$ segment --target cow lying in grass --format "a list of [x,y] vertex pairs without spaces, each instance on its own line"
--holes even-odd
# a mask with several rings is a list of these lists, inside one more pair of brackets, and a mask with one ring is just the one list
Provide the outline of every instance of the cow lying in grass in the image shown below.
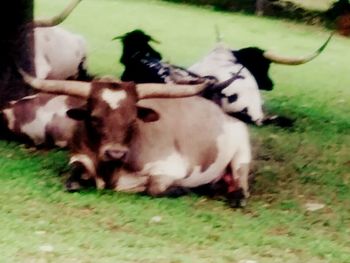
[[[273,119],[264,117],[262,106],[262,101],[259,90],[272,90],[274,84],[268,75],[269,67],[271,63],[276,63],[288,65],[298,65],[306,63],[318,56],[324,50],[330,39],[330,37],[317,51],[308,56],[300,58],[290,58],[276,55],[269,51],[264,51],[258,48],[250,47],[238,50],[233,50],[220,43],[207,55],[198,62],[191,66],[187,70],[177,66],[173,66],[177,71],[177,75],[189,80],[201,77],[210,77],[218,80],[219,83],[235,76],[235,80],[229,86],[207,89],[203,94],[203,96],[214,101],[222,107],[224,111],[242,119],[247,122],[252,122],[259,125],[273,121]],[[150,82],[163,83],[176,83],[176,79],[169,77],[170,72],[168,63],[163,63],[160,53],[154,50],[149,44],[154,39],[140,30],[135,30],[113,39],[121,39],[123,46],[123,52],[120,61],[125,67],[122,77],[122,81],[134,81],[140,83]],[[287,121],[281,125],[291,125],[287,119],[279,119]]]
[[0,111],[0,138],[15,141],[19,141],[32,146],[51,148],[52,147],[67,147],[77,123],[66,116],[66,112],[70,109],[84,105],[85,100],[77,97],[64,95],[58,95],[41,92],[30,96],[25,97],[19,100],[11,102]]
[[35,51],[35,59],[34,57],[36,72],[36,77],[44,79],[68,79],[91,80],[91,77],[88,75],[86,66],[87,48],[86,40],[80,35],[72,33],[59,26],[54,26],[52,27],[38,27],[34,29]]
[[67,189],[79,187],[82,180],[95,180],[97,188],[110,188],[117,191],[134,192],[145,192],[152,196],[171,195],[179,191],[218,181],[228,172],[232,174],[235,187],[233,191],[240,194],[235,195],[241,205],[249,195],[248,175],[251,158],[251,152],[247,127],[244,123],[228,116],[214,103],[194,95],[204,90],[208,83],[193,85],[138,84],[112,81],[95,81],[91,83],[43,80],[35,79],[26,74],[25,79],[32,86],[43,91],[72,95],[84,98],[87,102],[84,106],[68,110],[67,115],[78,122],[70,147],[71,153],[70,163],[72,167],[72,175],[67,184]]

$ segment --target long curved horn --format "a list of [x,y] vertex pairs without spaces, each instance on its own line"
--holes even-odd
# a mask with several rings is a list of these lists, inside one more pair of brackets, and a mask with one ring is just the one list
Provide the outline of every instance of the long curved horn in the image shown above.
[[196,95],[204,90],[208,86],[208,82],[206,81],[196,85],[185,85],[167,84],[149,83],[141,84],[137,84],[136,87],[139,99],[152,98],[174,98],[187,97]]
[[215,28],[216,38],[216,42],[218,43],[222,42],[223,38],[219,29],[218,25],[216,23]]
[[280,64],[289,65],[298,65],[306,63],[312,60],[318,56],[326,47],[334,34],[334,31],[328,38],[324,44],[316,51],[313,54],[298,58],[286,57],[275,54],[273,52],[269,51],[265,51],[263,54],[264,57],[272,62]]
[[237,73],[233,73],[231,78],[230,78],[225,81],[217,83],[214,83],[210,88],[211,90],[216,92],[220,92],[224,89],[228,87],[230,85],[236,80],[240,78],[243,78],[240,74],[242,71],[244,67],[243,65]]
[[55,26],[59,24],[65,20],[73,10],[82,0],[72,0],[61,13],[51,18],[45,19],[39,19],[34,21],[34,27],[48,27]]
[[36,78],[32,76],[20,69],[19,68],[19,72],[22,76],[24,81],[33,88],[44,92],[53,93],[63,94],[77,96],[84,98],[88,98],[91,90],[91,84],[88,82],[75,81],[57,80],[45,80]]

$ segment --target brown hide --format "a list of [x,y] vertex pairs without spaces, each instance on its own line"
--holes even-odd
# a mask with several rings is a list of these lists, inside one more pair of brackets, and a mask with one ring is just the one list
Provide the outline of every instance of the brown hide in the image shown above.
[[[81,123],[74,136],[72,144],[72,148],[73,152],[84,153],[86,147],[96,154],[96,158],[107,161],[111,158],[105,155],[106,146],[116,151],[121,148],[125,148],[130,138],[125,132],[130,130],[136,120],[136,108],[135,104],[137,99],[135,85],[131,83],[105,82],[97,81],[99,82],[92,82],[92,87],[90,96],[87,101],[84,116],[70,116],[73,118],[77,118],[85,121]],[[110,97],[110,103],[117,103],[117,107],[114,109],[104,98],[104,96]],[[113,94],[124,94],[125,98],[118,100],[118,98],[113,98]],[[104,95],[105,91],[107,95]]]
[[148,99],[139,101],[137,105],[153,109],[160,114],[159,120],[155,122],[144,122],[141,120],[137,120],[137,132],[130,144],[130,150],[127,160],[128,166],[136,170],[141,170],[147,163],[165,158],[175,151],[188,158],[191,167],[198,165],[201,167],[201,171],[205,171],[216,159],[218,153],[215,147],[217,136],[221,133],[223,119],[226,117],[218,107],[212,103],[199,97],[192,97],[190,98],[166,99]]

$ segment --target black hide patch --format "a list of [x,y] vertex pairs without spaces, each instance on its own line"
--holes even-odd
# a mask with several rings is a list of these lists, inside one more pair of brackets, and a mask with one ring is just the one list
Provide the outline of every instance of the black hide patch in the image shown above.
[[238,97],[238,94],[236,93],[233,94],[227,97],[229,103],[233,103],[233,102],[237,101]]
[[273,125],[284,128],[291,128],[294,126],[295,120],[295,119],[289,117],[281,116],[275,116],[271,117],[266,117],[263,122],[264,125]]
[[249,123],[254,124],[254,123],[251,118],[251,117],[248,113],[248,112],[247,108],[244,108],[243,110],[239,112],[230,113],[228,114],[246,123]]
[[160,62],[162,58],[161,54],[152,48],[149,43],[152,39],[151,37],[140,30],[135,30],[125,34],[121,39],[123,46],[123,52],[120,61],[125,67],[125,69],[121,77],[121,81],[133,81],[137,83],[164,83],[163,79],[158,75],[161,66]]
[[242,65],[247,68],[254,77],[256,79],[259,89],[264,90],[273,90],[273,83],[268,74],[269,66],[270,68],[271,61],[267,59],[263,56],[264,51],[258,48],[254,47],[250,47],[242,49],[236,51],[232,51],[233,55],[237,58],[237,63],[243,64]]

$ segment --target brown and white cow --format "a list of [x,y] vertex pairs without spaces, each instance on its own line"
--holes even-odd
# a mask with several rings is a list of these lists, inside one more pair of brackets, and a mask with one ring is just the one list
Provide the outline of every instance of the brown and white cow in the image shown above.
[[248,176],[251,154],[248,130],[244,123],[223,113],[220,107],[209,101],[200,97],[186,97],[196,94],[205,88],[205,84],[188,86],[184,85],[177,86],[166,84],[138,84],[131,83],[97,81],[90,84],[61,81],[40,80],[27,77],[27,81],[33,86],[51,92],[68,93],[87,98],[87,104],[82,107],[70,110],[66,113],[72,118],[81,122],[76,131],[71,148],[72,178],[94,178],[98,188],[111,188],[117,191],[136,192],[145,192],[153,196],[157,196],[169,194],[175,189],[182,188],[192,188],[220,180],[229,169],[232,173],[238,190],[243,191],[243,197],[249,197]]
[[50,147],[66,147],[71,139],[77,123],[66,116],[66,112],[70,109],[84,105],[87,102],[83,99],[78,97],[65,95],[58,95],[40,92],[40,93],[25,97],[19,100],[10,102],[7,106],[0,111],[0,126],[1,132],[0,137],[10,140],[15,140],[23,142],[30,145],[41,147],[41,146]]

